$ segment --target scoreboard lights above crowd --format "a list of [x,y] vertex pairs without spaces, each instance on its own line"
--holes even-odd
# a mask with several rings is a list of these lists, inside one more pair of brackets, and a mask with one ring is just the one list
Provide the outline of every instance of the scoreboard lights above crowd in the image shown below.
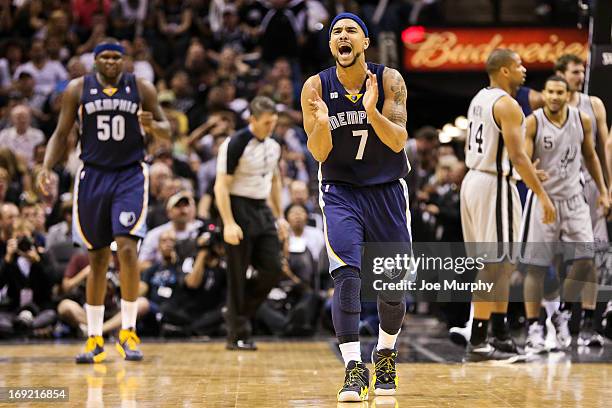
[[556,59],[566,53],[576,54],[586,59],[588,52],[588,33],[587,29],[546,28],[425,28],[417,25],[403,30],[402,39],[404,46],[404,69],[408,71],[434,72],[451,71],[484,71],[484,64],[490,52],[496,48],[509,48],[515,50],[520,56],[527,70],[550,70]]

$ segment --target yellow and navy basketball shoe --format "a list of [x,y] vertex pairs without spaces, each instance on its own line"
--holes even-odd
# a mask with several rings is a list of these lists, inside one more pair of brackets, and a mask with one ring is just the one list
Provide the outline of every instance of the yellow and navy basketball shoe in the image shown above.
[[84,352],[76,356],[76,363],[81,364],[87,364],[100,363],[106,359],[106,353],[104,350],[104,340],[102,336],[90,336],[87,340]]
[[374,386],[374,393],[377,395],[394,395],[398,386],[398,378],[395,361],[398,354],[397,350],[393,349],[385,349],[377,350],[375,346],[372,352],[372,362],[375,366],[373,380]]
[[137,346],[140,342],[139,338],[136,334],[134,328],[130,329],[122,329],[119,333],[119,340],[116,344],[116,348],[119,353],[125,360],[130,361],[139,361],[143,359],[142,351],[138,350]]
[[364,363],[351,360],[346,367],[345,376],[345,381],[343,387],[339,390],[337,398],[338,402],[366,401],[368,399],[369,371]]

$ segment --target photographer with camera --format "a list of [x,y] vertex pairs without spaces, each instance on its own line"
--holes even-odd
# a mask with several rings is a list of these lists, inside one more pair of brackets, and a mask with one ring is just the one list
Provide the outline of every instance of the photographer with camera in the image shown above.
[[34,334],[41,335],[51,332],[51,328],[57,319],[52,299],[53,274],[51,266],[43,248],[36,247],[33,238],[34,226],[28,221],[19,218],[14,221],[12,228],[12,235],[6,244],[6,250],[0,266],[0,288],[6,285],[8,301],[5,307],[6,311],[15,315],[14,328],[26,334]]
[[170,221],[151,230],[147,233],[140,248],[139,257],[139,266],[142,272],[154,264],[153,263],[161,260],[159,249],[159,238],[164,231],[173,230],[175,233],[177,241],[183,241],[194,237],[199,228],[203,225],[202,221],[195,219],[196,209],[194,198],[190,192],[184,191],[179,191],[171,196],[166,203],[166,210]]
[[[19,210],[17,206],[10,202],[0,203],[0,264],[4,262],[4,257],[6,253],[8,240],[12,238],[13,234],[13,225],[15,221],[19,216]],[[0,274],[0,338],[9,337],[13,334],[13,321],[14,315],[9,310],[9,304],[10,300],[7,297],[7,291],[8,289]],[[0,168],[0,184],[1,182],[2,172],[3,168]]]
[[162,322],[162,328],[165,335],[172,331],[178,334],[187,336],[196,335],[203,335],[214,336],[223,334],[221,328],[223,321],[221,310],[225,301],[226,281],[226,264],[223,259],[224,253],[223,237],[220,227],[214,224],[204,224],[198,231],[197,239],[177,243],[177,252],[183,254],[184,258],[176,263],[178,270],[178,281],[172,291],[172,297],[161,305],[160,309],[163,315]]
[[144,328],[143,332],[151,332],[149,334],[158,334],[159,330],[159,322],[161,315],[161,307],[170,300],[180,279],[182,279],[181,259],[179,259],[176,249],[176,233],[172,228],[162,232],[159,238],[158,249],[161,259],[156,262],[142,273],[139,291],[140,296],[146,297],[149,302],[149,313],[142,320]]
[[[281,153],[280,145],[271,136],[278,119],[275,103],[267,97],[256,97],[250,104],[249,126],[230,136],[221,146],[217,160],[217,176],[214,190],[218,209],[224,224],[223,232],[228,258],[228,288],[226,321],[228,327],[227,350],[255,350],[256,346],[250,338],[252,329],[250,320],[282,274],[280,255],[281,249],[274,219],[281,217],[280,201],[281,183],[278,165]],[[257,275],[247,280],[247,270],[251,264],[257,271]],[[266,203],[269,197],[272,208]]]

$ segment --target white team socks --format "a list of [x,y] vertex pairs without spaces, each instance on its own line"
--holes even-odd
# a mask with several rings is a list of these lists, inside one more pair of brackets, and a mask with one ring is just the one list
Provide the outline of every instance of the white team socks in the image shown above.
[[361,358],[360,341],[352,342],[344,343],[340,344],[339,346],[345,366],[346,367],[351,360],[361,362]]
[[87,324],[88,336],[102,336],[102,331],[104,320],[104,305],[93,305],[85,304],[85,308],[87,319]]
[[394,349],[397,338],[401,329],[395,334],[387,334],[379,325],[379,331],[378,342],[375,350],[388,349]]
[[136,325],[137,315],[138,309],[137,304],[137,300],[132,302],[121,299],[121,309],[122,325],[122,329],[135,329]]
[[543,300],[542,303],[545,308],[547,315],[548,318],[551,318],[554,313],[555,312],[559,310],[560,304],[560,296],[557,296],[557,297],[551,300]]

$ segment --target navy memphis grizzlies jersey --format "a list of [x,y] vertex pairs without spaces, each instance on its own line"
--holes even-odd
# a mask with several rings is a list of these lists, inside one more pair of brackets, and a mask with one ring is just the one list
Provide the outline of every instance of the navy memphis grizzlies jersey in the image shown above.
[[140,98],[135,75],[123,72],[116,88],[103,88],[94,74],[85,75],[79,110],[81,153],[80,159],[86,164],[109,169],[116,169],[139,163],[144,160],[144,136],[137,115],[140,105]]
[[529,93],[531,89],[522,85],[518,90],[516,94],[515,99],[519,104],[525,116],[526,117],[530,115],[532,111],[529,101]]
[[[321,165],[320,169],[322,181],[325,182],[364,186],[380,184],[396,181],[406,176],[409,170],[408,160],[404,150],[398,153],[394,152],[380,140],[368,120],[363,104],[362,97],[365,92],[365,81],[359,94],[350,96],[337,77],[335,65],[319,73],[322,86],[322,98],[329,110],[329,118],[333,147],[328,157]],[[384,100],[383,77],[384,65],[367,63],[368,69],[377,76],[379,94],[377,108],[381,113]]]

